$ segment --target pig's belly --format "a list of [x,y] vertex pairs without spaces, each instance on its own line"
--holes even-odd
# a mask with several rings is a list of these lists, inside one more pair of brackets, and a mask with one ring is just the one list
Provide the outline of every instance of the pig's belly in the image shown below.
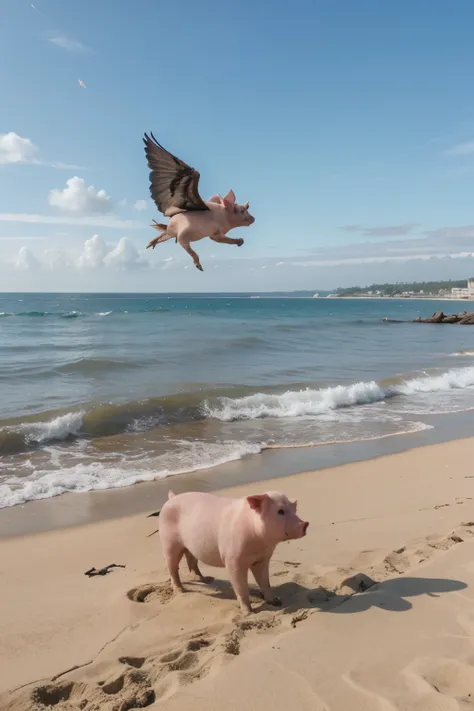
[[197,556],[199,562],[212,567],[216,567],[221,568],[225,567],[219,552],[218,550],[216,551],[203,551],[199,557]]
[[184,541],[186,546],[186,547],[199,562],[212,567],[225,567],[218,547],[214,540],[201,540],[194,538],[195,539]]

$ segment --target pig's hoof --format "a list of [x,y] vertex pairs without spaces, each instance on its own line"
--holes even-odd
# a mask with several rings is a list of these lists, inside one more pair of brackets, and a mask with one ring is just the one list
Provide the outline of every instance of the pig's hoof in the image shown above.
[[244,240],[241,238],[239,238],[236,242],[237,246],[240,247],[244,244]]
[[210,576],[199,575],[194,573],[191,573],[191,578],[197,581],[198,582],[205,584],[210,584],[214,581],[214,577]]
[[203,272],[203,269],[201,265],[199,264],[197,264],[195,265],[197,269]]
[[276,596],[271,599],[272,600],[267,601],[267,605],[268,604],[275,607],[281,607],[282,605],[282,601]]

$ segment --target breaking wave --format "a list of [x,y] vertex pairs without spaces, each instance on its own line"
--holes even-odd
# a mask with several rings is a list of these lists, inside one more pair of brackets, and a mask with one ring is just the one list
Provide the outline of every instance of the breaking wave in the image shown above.
[[60,415],[47,421],[26,422],[15,425],[10,425],[0,428],[0,454],[14,454],[53,442],[65,440],[77,436],[82,429],[84,412],[81,410]]
[[394,397],[421,394],[443,392],[468,388],[474,386],[474,368],[452,369],[440,375],[434,375],[406,380],[401,380],[386,387],[374,381],[317,389],[307,389],[276,394],[257,393],[239,398],[221,397],[217,403],[205,402],[204,409],[207,417],[229,422],[241,419],[255,419],[267,417],[280,418],[288,418],[317,416],[337,409],[383,402]]
[[[46,445],[50,442],[80,438],[86,439],[138,432],[205,420],[228,422],[269,418],[320,418],[338,410],[353,408],[356,413],[358,407],[395,400],[402,404],[406,412],[417,412],[417,403],[426,404],[426,398],[434,393],[433,406],[424,412],[450,412],[452,396],[474,387],[474,366],[449,370],[441,373],[406,379],[401,378],[379,383],[373,381],[327,387],[295,388],[282,392],[256,390],[245,386],[228,387],[225,391],[196,391],[116,404],[107,403],[71,412],[54,412],[20,421],[11,420],[0,423],[0,454],[15,454]],[[469,400],[468,405],[456,402],[456,407],[467,409],[474,406],[474,402]],[[102,370],[103,363],[95,362],[86,366]],[[79,362],[76,367],[84,367]]]

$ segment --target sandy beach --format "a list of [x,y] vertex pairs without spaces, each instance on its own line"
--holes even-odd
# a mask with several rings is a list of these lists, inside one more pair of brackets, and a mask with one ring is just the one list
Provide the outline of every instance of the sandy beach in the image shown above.
[[[150,707],[165,709],[275,709],[293,707],[321,711],[470,709],[474,704],[474,594],[474,517],[473,438],[415,449],[408,452],[233,489],[234,496],[276,488],[299,500],[299,513],[311,522],[307,538],[279,545],[271,565],[272,585],[283,601],[283,609],[269,608],[254,597],[255,614],[242,618],[224,572],[218,570],[215,584],[207,586],[192,581],[184,574],[186,594],[172,595],[156,535],[157,519],[139,515],[0,541],[1,578],[0,635],[0,709],[117,710]],[[87,578],[84,571],[113,563],[124,565],[103,577]]]

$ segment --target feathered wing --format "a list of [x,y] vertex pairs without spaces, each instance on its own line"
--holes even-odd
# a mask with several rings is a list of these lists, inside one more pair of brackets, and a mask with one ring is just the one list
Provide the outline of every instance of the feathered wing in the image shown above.
[[184,210],[204,211],[209,209],[200,196],[198,190],[198,185],[200,173],[162,147],[151,133],[151,139],[146,133],[143,140],[145,145],[145,151],[150,172],[150,194],[158,208],[164,215],[170,217]]

